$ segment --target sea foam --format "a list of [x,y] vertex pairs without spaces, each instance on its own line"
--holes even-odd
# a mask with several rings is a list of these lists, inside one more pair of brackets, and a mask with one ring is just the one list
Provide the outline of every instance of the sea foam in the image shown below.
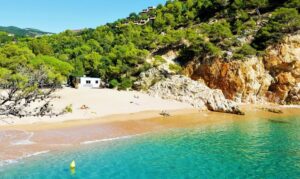
[[110,138],[95,140],[90,141],[86,141],[79,143],[84,145],[86,144],[90,144],[102,142],[112,141],[117,140],[126,139],[141,135],[142,134],[134,134],[136,135],[131,135],[118,137]]
[[45,154],[51,151],[49,150],[44,150],[46,151],[41,151],[29,154],[26,154],[21,157],[20,157],[17,159],[11,159],[0,161],[0,167],[2,167],[8,165],[17,163],[21,160],[35,156]]

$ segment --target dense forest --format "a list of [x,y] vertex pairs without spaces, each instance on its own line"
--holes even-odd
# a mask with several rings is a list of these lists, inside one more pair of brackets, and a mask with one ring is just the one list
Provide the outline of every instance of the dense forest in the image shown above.
[[[69,30],[58,34],[33,38],[29,37],[18,38],[9,36],[6,32],[0,32],[0,83],[3,87],[9,83],[24,85],[36,71],[43,70],[48,77],[39,86],[59,85],[65,82],[69,76],[84,76],[101,77],[109,87],[123,89],[131,88],[133,83],[141,72],[164,61],[160,56],[163,51],[174,48],[179,50],[178,64],[184,65],[187,61],[194,59],[210,61],[216,57],[228,60],[243,60],[246,56],[262,55],[267,46],[280,41],[285,34],[294,32],[300,29],[300,0],[185,0],[168,0],[165,5],[159,5],[155,8],[150,8],[138,14],[132,12],[128,18],[120,19],[113,23],[100,26],[95,29],[84,29],[78,32]],[[246,43],[241,40],[245,36],[252,36],[252,43]],[[154,59],[152,62],[146,59]]]

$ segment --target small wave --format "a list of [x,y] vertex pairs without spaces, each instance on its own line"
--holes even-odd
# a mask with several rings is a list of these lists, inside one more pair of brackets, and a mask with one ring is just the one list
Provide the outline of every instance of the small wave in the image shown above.
[[29,140],[20,140],[22,141],[11,142],[11,145],[31,145],[36,143]]
[[23,155],[23,156],[17,159],[11,159],[0,161],[0,167],[2,167],[8,165],[17,163],[21,160],[31,157],[39,155],[45,154],[51,151],[49,150],[44,150],[46,151],[41,151],[30,154]]
[[41,151],[30,154],[24,155],[26,156],[21,157],[21,159],[28,158],[30,157],[39,155],[48,153],[49,152],[51,151],[49,150],[44,150],[46,151]]
[[16,160],[2,160],[4,161],[0,161],[0,167],[6,166],[6,165],[18,163],[18,161]]
[[126,139],[134,137],[139,135],[141,134],[137,134],[135,135],[131,135],[118,137],[112,138],[103,139],[88,141],[82,142],[79,144],[85,144],[83,145],[87,144],[91,144],[95,143],[104,142],[116,140]]

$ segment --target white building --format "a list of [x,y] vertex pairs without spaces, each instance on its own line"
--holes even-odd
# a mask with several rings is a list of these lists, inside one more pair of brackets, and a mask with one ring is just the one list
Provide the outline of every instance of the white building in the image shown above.
[[80,88],[99,88],[100,86],[101,79],[100,78],[86,77],[81,77],[76,80],[77,84],[77,87]]

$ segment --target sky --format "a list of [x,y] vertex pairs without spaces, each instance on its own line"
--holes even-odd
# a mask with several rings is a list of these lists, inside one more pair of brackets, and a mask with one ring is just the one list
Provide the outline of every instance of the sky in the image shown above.
[[0,11],[0,26],[15,26],[23,28],[36,28],[48,32],[52,32],[56,33],[61,32],[67,29],[73,29],[71,30],[86,28],[94,28],[109,22],[113,22],[118,19],[127,17],[132,12],[139,12],[143,9],[149,6],[155,6],[159,4],[164,4],[167,0],[0,0],[1,4]]

